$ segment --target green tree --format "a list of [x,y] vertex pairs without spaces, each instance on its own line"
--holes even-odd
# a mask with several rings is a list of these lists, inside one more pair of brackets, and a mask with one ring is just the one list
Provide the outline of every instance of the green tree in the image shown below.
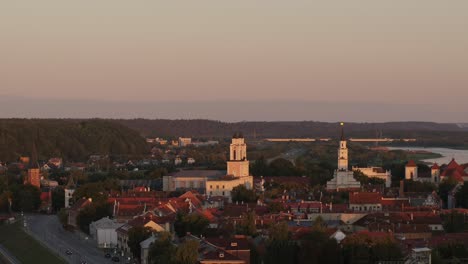
[[366,175],[365,174],[358,170],[353,172],[354,178],[358,181],[363,185],[383,185],[385,184],[385,180],[384,179],[376,178],[375,177],[371,178]]
[[270,226],[268,232],[267,249],[266,247],[265,263],[269,264],[284,263],[297,263],[298,259],[298,246],[295,241],[290,240],[290,235],[287,223],[285,222],[280,222]]
[[134,227],[129,230],[128,235],[128,241],[127,243],[133,256],[139,259],[141,255],[141,248],[140,243],[150,237],[152,232],[151,228],[147,227],[141,227],[137,226],[139,227]]
[[283,211],[284,209],[284,207],[283,203],[277,202],[270,202],[272,203],[268,203],[268,206],[269,212],[273,213],[277,213]]
[[271,175],[271,171],[269,166],[267,162],[264,157],[265,156],[260,156],[260,158],[255,161],[251,166],[250,171],[251,172],[253,176],[269,176]]
[[255,202],[257,201],[257,197],[254,190],[248,190],[245,186],[241,184],[233,188],[231,192],[232,200],[234,202],[241,202],[250,203]]
[[340,259],[341,254],[340,249],[335,239],[330,239],[328,235],[322,230],[316,229],[300,239],[299,254],[299,263],[302,264],[338,263]]
[[72,197],[76,200],[85,197],[92,198],[95,203],[103,202],[107,202],[107,192],[114,190],[118,190],[120,189],[116,180],[108,179],[102,182],[97,182],[87,183],[82,185],[77,188]]
[[89,224],[91,224],[91,222],[96,221],[102,218],[106,217],[110,217],[112,214],[112,209],[111,205],[106,202],[93,202],[93,203],[87,206],[80,211],[77,217],[77,223],[80,229],[84,232],[89,234]]
[[172,261],[176,250],[175,246],[171,243],[171,234],[167,232],[159,232],[158,235],[158,239],[150,246],[149,251],[149,262],[153,264],[170,264]]
[[461,242],[454,241],[447,244],[443,244],[437,247],[434,251],[438,254],[440,258],[444,260],[443,264],[444,263],[463,263],[459,260],[468,258],[468,248]]
[[458,207],[467,208],[468,208],[468,184],[464,184],[458,191],[455,196],[457,204]]
[[53,210],[57,211],[64,207],[65,205],[65,195],[64,188],[60,186],[57,186],[52,192],[52,206]]
[[11,191],[12,189],[13,195],[13,204],[16,210],[20,210],[26,212],[31,212],[36,211],[39,207],[41,203],[40,196],[40,190],[36,187],[28,184],[26,185],[18,185],[12,186]]
[[187,240],[177,247],[174,258],[171,264],[193,264],[197,263],[198,257],[199,242],[195,240]]
[[198,214],[178,214],[175,221],[174,226],[176,234],[180,237],[181,237],[185,236],[189,231],[191,234],[198,235],[196,236],[203,234],[206,230],[209,224],[209,220],[202,216]]
[[240,234],[252,236],[256,234],[257,233],[256,226],[255,221],[256,223],[256,216],[254,211],[252,210],[243,215],[243,220],[238,226],[238,231]]
[[449,194],[457,184],[458,183],[454,178],[450,177],[441,181],[440,185],[439,183],[438,194],[439,196],[443,201],[445,207],[447,206],[448,196]]
[[279,158],[272,161],[269,166],[272,174],[272,176],[302,176],[300,171],[296,168],[292,162],[286,159],[282,158]]
[[313,225],[312,227],[317,230],[320,231],[321,231],[325,230],[327,226],[325,221],[324,220],[321,216],[319,216],[314,220]]
[[375,263],[379,261],[394,261],[401,260],[403,256],[402,252],[398,245],[393,239],[389,237],[381,238],[372,238],[365,234],[352,234],[347,237],[343,242],[343,249],[344,259],[345,263]]
[[290,239],[290,235],[288,226],[286,222],[282,221],[283,222],[276,223],[271,226],[270,227],[268,231],[269,240],[272,241],[287,241]]
[[9,191],[5,191],[1,193],[0,194],[0,212],[8,212],[11,210],[10,205],[11,200],[12,202],[13,193]]
[[443,222],[444,230],[449,233],[453,233],[462,232],[466,230],[465,219],[465,215],[461,213],[459,213],[455,210],[452,210],[449,214],[443,215]]

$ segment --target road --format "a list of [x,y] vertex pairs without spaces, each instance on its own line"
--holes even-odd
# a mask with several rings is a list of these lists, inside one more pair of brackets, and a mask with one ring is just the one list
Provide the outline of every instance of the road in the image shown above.
[[[64,258],[69,263],[91,263],[95,264],[106,263],[112,263],[109,259],[104,259],[104,252],[97,248],[97,247],[92,240],[86,240],[78,235],[63,229],[56,215],[26,215],[27,231],[39,241]],[[66,252],[68,249],[73,253],[67,256]]]

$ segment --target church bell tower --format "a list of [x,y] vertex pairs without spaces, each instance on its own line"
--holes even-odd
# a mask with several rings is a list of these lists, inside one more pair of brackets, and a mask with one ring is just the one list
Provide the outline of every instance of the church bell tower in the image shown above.
[[247,147],[245,143],[245,139],[241,133],[235,133],[232,139],[232,142],[230,146],[230,158],[227,164],[227,174],[236,177],[242,177],[249,176],[249,162],[247,159]]
[[346,139],[344,135],[344,125],[345,124],[341,123],[341,133],[340,146],[338,150],[338,171],[348,171],[348,152],[347,143]]

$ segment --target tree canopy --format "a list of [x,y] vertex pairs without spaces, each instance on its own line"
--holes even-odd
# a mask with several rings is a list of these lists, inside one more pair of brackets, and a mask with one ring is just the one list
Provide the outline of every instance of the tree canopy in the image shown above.
[[152,232],[151,228],[147,227],[143,227],[137,226],[139,227],[133,227],[129,230],[128,235],[128,241],[127,243],[133,256],[139,259],[141,255],[141,248],[140,243],[150,237]]
[[257,197],[254,190],[249,190],[243,185],[239,185],[235,187],[234,187],[231,192],[232,200],[234,202],[241,202],[250,203],[255,202],[257,201]]

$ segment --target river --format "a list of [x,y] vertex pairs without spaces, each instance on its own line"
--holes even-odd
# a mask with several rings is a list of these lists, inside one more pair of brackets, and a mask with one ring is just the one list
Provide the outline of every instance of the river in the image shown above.
[[413,147],[389,147],[390,150],[398,150],[421,151],[426,151],[440,154],[444,157],[422,160],[429,163],[433,163],[436,162],[440,165],[443,164],[448,164],[451,160],[454,157],[458,164],[461,164],[468,163],[468,150],[464,150],[444,148],[435,148]]

